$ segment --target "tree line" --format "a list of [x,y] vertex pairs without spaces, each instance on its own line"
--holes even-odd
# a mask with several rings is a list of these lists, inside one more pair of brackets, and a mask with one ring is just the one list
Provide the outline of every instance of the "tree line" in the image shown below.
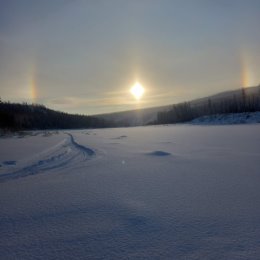
[[[129,119],[120,120],[119,122],[113,119],[105,119],[101,117],[90,116],[75,114],[70,114],[52,110],[43,105],[35,104],[2,102],[0,98],[0,129],[11,130],[28,130],[61,129],[97,128],[116,127],[129,126],[130,124]],[[185,102],[173,105],[168,111],[158,112],[157,115],[157,119],[149,124],[166,124],[187,122],[199,117],[217,114],[252,112],[260,111],[260,84],[258,90],[251,93],[242,88],[240,92],[228,97],[211,98],[205,99],[200,102]]]
[[213,99],[209,98],[205,101],[200,104],[198,103],[184,102],[179,104],[173,105],[171,109],[167,111],[157,113],[157,120],[153,123],[158,124],[178,123],[187,122],[199,117],[217,114],[239,113],[248,112],[253,112],[260,111],[260,85],[259,87],[259,91],[255,93],[251,94],[247,94],[245,88],[241,89],[240,95],[234,95],[230,97],[218,99]]
[[16,103],[2,102],[0,98],[0,128],[8,130],[17,130],[58,129],[67,129],[90,128],[97,128],[112,127],[113,123],[103,119],[92,116],[81,115],[77,114],[70,114],[62,112],[55,111],[47,108],[43,105],[22,103],[24,104]]

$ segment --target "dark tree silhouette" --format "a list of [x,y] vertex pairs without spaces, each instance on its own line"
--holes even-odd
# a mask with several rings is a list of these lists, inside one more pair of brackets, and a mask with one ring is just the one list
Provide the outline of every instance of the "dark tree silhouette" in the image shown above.
[[30,105],[26,103],[21,104],[17,103],[4,102],[0,101],[0,128],[5,129],[12,130],[47,129],[62,129],[95,128],[101,128],[114,126],[113,123],[103,119],[92,116],[88,116],[75,114],[74,115],[49,109],[42,105],[34,104]]
[[242,88],[239,95],[234,95],[230,98],[223,98],[214,101],[210,98],[202,104],[196,105],[192,105],[188,102],[178,104],[173,106],[169,111],[159,112],[157,116],[156,124],[163,124],[174,123],[187,122],[193,119],[203,116],[217,114],[238,113],[249,112],[253,112],[260,111],[260,90],[253,94],[247,94],[246,89]]

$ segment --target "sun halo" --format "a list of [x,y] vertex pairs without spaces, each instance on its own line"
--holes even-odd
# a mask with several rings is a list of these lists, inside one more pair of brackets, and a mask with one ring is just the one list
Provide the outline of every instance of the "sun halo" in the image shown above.
[[134,99],[140,100],[142,97],[144,93],[144,89],[142,85],[138,82],[136,82],[132,87],[130,90],[131,94],[136,98]]

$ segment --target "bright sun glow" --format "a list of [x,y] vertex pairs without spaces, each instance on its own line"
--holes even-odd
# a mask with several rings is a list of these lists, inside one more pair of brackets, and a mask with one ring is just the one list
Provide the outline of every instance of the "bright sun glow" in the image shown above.
[[140,83],[136,82],[130,90],[131,94],[138,100],[141,98],[144,92],[144,88],[143,87]]

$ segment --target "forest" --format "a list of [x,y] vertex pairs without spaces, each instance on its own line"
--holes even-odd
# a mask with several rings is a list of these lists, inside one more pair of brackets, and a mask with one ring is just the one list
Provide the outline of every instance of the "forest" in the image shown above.
[[157,120],[153,124],[166,124],[187,122],[199,117],[211,115],[235,113],[252,112],[260,111],[260,91],[250,94],[246,93],[245,89],[243,88],[238,95],[234,95],[230,97],[218,99],[214,99],[208,98],[206,102],[197,103],[185,102],[174,105],[172,107],[170,110],[157,113]]
[[62,112],[55,111],[47,108],[43,105],[22,103],[24,104],[5,102],[0,101],[0,128],[7,130],[21,130],[54,129],[68,129],[91,128],[99,128],[110,127],[114,124],[103,119],[92,116],[81,115],[77,114],[70,114]]

